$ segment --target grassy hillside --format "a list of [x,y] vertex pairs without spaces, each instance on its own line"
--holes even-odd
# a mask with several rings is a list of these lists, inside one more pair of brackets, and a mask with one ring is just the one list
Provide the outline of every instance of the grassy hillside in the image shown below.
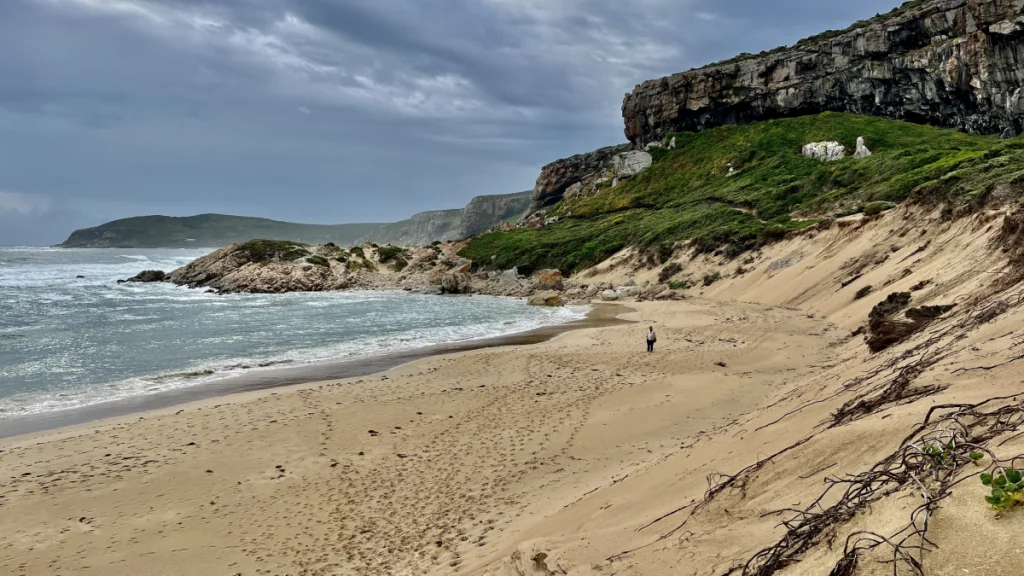
[[[865,116],[829,113],[820,115],[768,121],[744,126],[726,126],[699,133],[676,134],[677,149],[653,149],[654,163],[648,171],[613,188],[608,183],[596,196],[556,205],[548,215],[560,215],[561,222],[542,228],[488,234],[471,241],[461,254],[488,268],[519,267],[526,270],[557,266],[567,273],[598,263],[626,246],[641,246],[656,262],[665,259],[677,242],[693,240],[696,252],[722,251],[731,256],[781,238],[787,232],[816,224],[820,219],[848,213],[875,201],[900,202],[912,197],[921,202],[949,202],[949,211],[977,209],[1000,183],[1016,186],[1024,181],[1024,139],[1008,140]],[[848,158],[828,164],[802,156],[801,146],[814,141],[838,140],[852,152],[860,135],[875,154],[867,159]],[[739,172],[729,177],[728,164]]]
[[342,245],[350,245],[382,225],[376,224],[311,225],[290,223],[266,219],[212,214],[189,217],[146,216],[113,221],[100,226],[74,231],[61,247],[180,247],[197,246],[210,247],[223,246],[256,238],[293,241],[314,244],[332,242]]

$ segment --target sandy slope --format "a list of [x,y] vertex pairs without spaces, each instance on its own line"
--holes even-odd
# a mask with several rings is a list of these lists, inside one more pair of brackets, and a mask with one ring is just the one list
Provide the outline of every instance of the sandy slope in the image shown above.
[[[485,350],[421,361],[363,381],[319,384],[72,431],[0,443],[0,574],[387,574],[594,575],[727,574],[787,534],[780,522],[800,518],[825,487],[825,481],[863,472],[893,452],[933,406],[1022,393],[1024,311],[1015,282],[1006,283],[1005,255],[992,245],[1000,225],[998,213],[946,224],[933,215],[895,212],[875,221],[842,225],[775,245],[734,275],[735,262],[687,261],[687,273],[721,269],[727,277],[685,303],[635,304],[638,324],[578,331],[537,346]],[[1024,513],[1018,510],[997,521],[985,507],[981,483],[968,477],[929,515],[929,537],[939,548],[923,555],[927,574],[1004,574],[1020,552]],[[902,484],[814,537],[766,574],[830,574],[854,529],[892,535],[906,526],[922,498],[920,487]],[[904,345],[873,356],[850,332],[888,292],[931,280],[914,298],[914,305],[958,302],[959,308]],[[1010,412],[1001,434],[988,443],[1000,458],[1024,452],[1024,437],[1012,438],[1020,411]],[[892,567],[874,562],[893,555],[882,546],[864,554],[855,574],[892,573]],[[602,267],[596,280],[657,273],[626,265]],[[650,322],[660,330],[658,352],[643,353],[643,331]],[[1001,300],[1009,304],[982,322],[974,314]],[[870,411],[843,409],[850,401],[880,399]],[[901,374],[908,384],[892,396],[880,397]],[[878,287],[867,299],[852,299],[864,283]],[[838,501],[838,490],[822,499],[822,508]],[[708,485],[724,488],[703,502]],[[733,475],[758,461],[764,465],[727,480]]]

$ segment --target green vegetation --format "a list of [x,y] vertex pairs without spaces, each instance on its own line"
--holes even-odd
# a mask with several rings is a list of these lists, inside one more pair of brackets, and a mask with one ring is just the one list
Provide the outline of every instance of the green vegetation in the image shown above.
[[95,227],[75,231],[61,246],[66,247],[136,247],[143,248],[166,247],[220,247],[257,238],[295,241],[307,244],[321,244],[329,242],[349,244],[379,228],[380,224],[313,225],[284,222],[266,219],[213,214],[204,214],[190,217],[146,216],[117,220]]
[[[695,253],[715,253],[731,257],[819,223],[815,216],[828,216],[853,205],[860,211],[877,202],[899,203],[910,198],[920,203],[950,203],[963,211],[980,207],[998,183],[1024,184],[1024,139],[1007,140],[879,118],[827,112],[820,115],[768,121],[742,126],[725,126],[703,132],[675,134],[677,149],[653,148],[653,167],[592,197],[559,203],[548,212],[561,220],[545,228],[492,233],[473,239],[460,254],[487,268],[506,269],[517,265],[522,272],[555,267],[569,273],[598,263],[627,246],[637,246],[647,254],[659,254],[680,241],[690,241]],[[870,158],[823,162],[802,156],[801,148],[811,141],[836,140],[852,150],[861,135],[874,153]],[[739,171],[727,177],[729,163]]]
[[722,278],[720,272],[717,271],[713,273],[708,273],[704,275],[703,280],[703,284],[705,287],[710,286]]
[[674,276],[682,271],[683,267],[678,263],[671,263],[663,268],[659,274],[658,282],[663,284],[669,281]]
[[670,288],[674,290],[684,290],[689,288],[689,282],[684,280],[685,281],[679,281],[670,283]]
[[408,263],[408,251],[404,248],[389,245],[378,248],[378,259],[381,264],[391,263],[396,271],[400,271],[407,267]]
[[991,487],[991,495],[985,497],[986,502],[990,505],[990,508],[1000,514],[1008,511],[1018,505],[1024,505],[1024,470],[1006,469],[998,472],[995,476],[987,473],[981,475],[981,481],[983,485]]
[[319,256],[313,256],[306,257],[306,262],[314,265],[326,267],[330,266],[329,262],[326,258]]
[[311,254],[302,244],[289,241],[265,240],[251,240],[238,245],[237,252],[245,257],[249,262],[264,262],[274,260],[293,261]]
[[863,212],[865,216],[874,216],[880,214],[884,211],[890,210],[896,207],[896,204],[891,202],[879,201],[875,201],[864,205]]
[[365,259],[365,252],[361,246],[352,247],[349,252],[353,255],[360,258]]
[[870,285],[863,287],[857,291],[854,297],[854,300],[859,300],[864,298],[871,294],[874,288]]

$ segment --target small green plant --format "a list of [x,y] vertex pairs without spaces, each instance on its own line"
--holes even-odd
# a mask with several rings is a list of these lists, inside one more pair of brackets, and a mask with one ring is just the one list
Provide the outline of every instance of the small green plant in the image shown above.
[[327,259],[321,256],[314,255],[306,258],[306,262],[318,266],[329,267],[329,263]]
[[670,263],[660,271],[658,281],[663,284],[670,280],[674,276],[680,273],[684,268],[678,263]]
[[980,461],[984,458],[984,453],[979,451],[972,451],[968,456],[975,465],[980,465]]
[[720,272],[716,271],[717,272],[705,274],[703,278],[703,282],[704,286],[710,286],[722,278]]
[[863,211],[865,216],[874,216],[891,209],[895,208],[895,204],[891,202],[879,201],[875,202],[871,202],[865,205]]
[[864,298],[871,294],[874,288],[871,285],[867,285],[858,290],[854,297],[854,300],[859,300]]
[[684,290],[689,288],[689,282],[685,280],[682,281],[672,282],[669,287],[674,290]]
[[999,515],[1008,511],[1018,505],[1024,505],[1024,470],[1006,469],[1000,471],[996,476],[986,473],[981,475],[982,484],[991,488],[991,495],[984,497],[991,509]]
[[358,247],[353,247],[350,251],[350,253],[356,256],[363,258],[365,258],[365,253],[362,247],[360,246],[356,246]]

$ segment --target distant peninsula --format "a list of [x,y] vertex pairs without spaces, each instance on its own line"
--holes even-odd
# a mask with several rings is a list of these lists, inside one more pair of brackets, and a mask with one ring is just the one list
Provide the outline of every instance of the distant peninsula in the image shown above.
[[76,230],[59,246],[66,248],[149,248],[222,247],[256,238],[293,241],[308,244],[324,244],[332,242],[341,246],[352,245],[367,241],[408,245],[423,245],[435,241],[456,240],[484,232],[504,221],[515,221],[525,214],[531,202],[531,191],[514,194],[482,196],[473,199],[464,209],[424,212],[397,223],[360,223],[329,225],[293,223],[262,218],[214,214],[204,214],[190,217],[144,216],[116,220],[94,227]]

